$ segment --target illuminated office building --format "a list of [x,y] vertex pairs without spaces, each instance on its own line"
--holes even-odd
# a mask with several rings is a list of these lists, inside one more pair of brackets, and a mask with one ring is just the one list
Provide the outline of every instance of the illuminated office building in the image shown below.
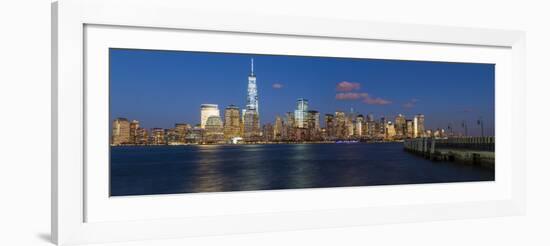
[[274,126],[270,123],[268,123],[264,125],[262,131],[263,132],[262,136],[264,140],[265,141],[269,142],[274,140]]
[[280,116],[276,116],[275,125],[274,123],[273,132],[273,140],[279,141],[282,140],[283,136],[283,121]]
[[290,112],[285,113],[286,119],[283,123],[283,139],[290,141],[294,140],[295,138],[295,122],[294,113]]
[[118,118],[113,121],[112,130],[112,145],[118,145],[127,144],[131,143],[130,138],[130,122],[125,118]]
[[325,114],[325,136],[329,139],[331,139],[335,137],[335,133],[336,131],[334,115],[330,114]]
[[419,114],[415,116],[413,120],[413,128],[414,134],[413,134],[415,138],[424,136],[424,130],[425,132],[424,125],[424,115],[420,114]]
[[136,131],[136,140],[135,144],[140,145],[145,145],[149,143],[148,138],[148,133],[146,129],[142,128],[138,128]]
[[204,142],[204,132],[205,130],[199,126],[194,126],[196,127],[192,127],[186,135],[185,137],[185,141],[188,143],[197,143],[199,144]]
[[393,139],[396,135],[395,125],[390,121],[387,121],[385,125],[385,134],[384,138],[387,140],[389,140]]
[[185,137],[186,139],[186,136],[191,129],[191,125],[190,124],[180,123],[176,123],[175,126],[176,141],[179,143],[184,143],[186,142]]
[[240,111],[238,107],[234,105],[230,105],[225,108],[224,117],[224,138],[225,140],[229,140],[241,136],[241,120]]
[[139,121],[135,120],[132,120],[129,124],[129,143],[131,144],[135,144],[136,142],[136,135],[139,128]]
[[308,108],[308,100],[301,98],[297,100],[297,106],[295,111],[294,112],[295,124],[297,128],[307,128],[307,120],[306,120]]
[[160,128],[155,128],[151,129],[151,144],[156,145],[162,145],[166,143],[165,140],[165,133],[164,129]]
[[396,134],[397,136],[402,137],[405,135],[406,127],[406,120],[404,115],[400,114],[398,114],[395,119],[395,128]]
[[205,141],[208,143],[223,143],[224,141],[224,133],[223,122],[220,116],[211,116],[207,119],[204,130],[205,136]]
[[348,128],[346,124],[347,120],[347,118],[344,112],[338,111],[336,112],[335,113],[335,127],[336,125],[335,137],[338,139],[343,139],[347,138],[348,134]]
[[406,129],[405,134],[407,138],[413,138],[414,136],[414,127],[413,120],[406,120]]
[[205,129],[206,121],[207,123],[208,118],[212,116],[216,116],[219,117],[220,115],[219,109],[217,104],[202,104],[201,107],[201,122],[200,127],[203,129]]
[[363,115],[360,114],[356,116],[355,123],[354,132],[355,136],[360,137],[362,137],[364,132],[364,126],[365,124]]
[[308,110],[306,116],[306,126],[307,128],[306,135],[305,139],[310,140],[318,140],[320,136],[320,116],[318,111],[312,110]]

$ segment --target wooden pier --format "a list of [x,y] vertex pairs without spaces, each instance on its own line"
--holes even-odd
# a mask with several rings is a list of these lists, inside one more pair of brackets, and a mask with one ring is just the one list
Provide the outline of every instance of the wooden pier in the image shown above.
[[489,168],[494,169],[495,163],[495,141],[494,137],[456,137],[454,138],[423,138],[409,139],[404,141],[404,146],[405,150],[435,161],[454,161],[472,165],[478,165]]

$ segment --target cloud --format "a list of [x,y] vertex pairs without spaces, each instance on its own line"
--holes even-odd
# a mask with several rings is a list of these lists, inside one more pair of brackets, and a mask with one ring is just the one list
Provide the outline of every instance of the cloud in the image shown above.
[[336,99],[339,100],[357,100],[359,99],[368,97],[368,94],[366,93],[362,93],[348,92],[346,93],[337,93],[336,95]]
[[343,92],[356,90],[360,89],[360,83],[344,81],[338,83],[336,89],[337,91],[341,91]]
[[371,97],[368,93],[367,93],[345,92],[347,93],[337,93],[335,98],[337,99],[335,100],[360,100],[364,103],[372,105],[384,105],[391,104],[391,101],[384,99],[378,97],[378,98]]
[[274,83],[273,85],[272,83],[272,88],[276,89],[280,89],[284,87],[284,85],[280,83]]
[[391,101],[385,99],[379,98],[371,98],[369,95],[367,98],[366,96],[363,100],[364,103],[372,105],[384,105],[391,104]]
[[415,98],[412,98],[411,100],[407,102],[402,105],[404,109],[410,109],[415,107],[417,102],[419,102],[419,100]]

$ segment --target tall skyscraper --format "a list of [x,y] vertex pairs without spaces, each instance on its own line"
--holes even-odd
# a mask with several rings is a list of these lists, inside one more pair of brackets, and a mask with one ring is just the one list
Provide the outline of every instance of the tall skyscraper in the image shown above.
[[130,133],[129,143],[134,144],[136,144],[137,140],[137,135],[139,127],[139,121],[135,120],[132,120],[129,125],[130,130],[129,135]]
[[259,110],[258,95],[256,80],[256,77],[254,73],[254,66],[253,59],[251,59],[251,71],[248,77],[247,103],[246,107],[243,112],[243,133],[245,141],[258,141],[261,135]]
[[125,118],[118,118],[113,121],[112,130],[112,145],[130,144],[130,122]]
[[256,81],[256,77],[254,73],[254,62],[252,58],[251,60],[251,71],[249,76],[248,77],[248,92],[246,109],[249,110],[256,110],[258,113],[259,111],[258,98],[258,94]]
[[240,112],[238,107],[234,105],[230,105],[225,108],[224,117],[224,136],[225,140],[229,140],[233,138],[241,136],[241,121]]
[[404,115],[400,114],[398,114],[395,119],[395,123],[394,125],[396,133],[397,136],[402,137],[405,135],[406,127],[406,120]]
[[360,115],[357,115],[355,122],[355,127],[354,132],[355,136],[361,137],[362,135],[363,137],[364,130],[364,126],[365,124],[363,115],[359,114]]
[[294,113],[290,112],[285,113],[286,119],[283,123],[284,127],[283,128],[283,139],[287,140],[292,141],[295,139],[295,127],[296,125],[295,120]]
[[335,122],[336,128],[335,137],[338,139],[346,139],[348,136],[348,128],[346,124],[346,118],[347,118],[344,112],[338,111],[336,112],[335,113]]
[[308,110],[306,116],[306,128],[307,126],[306,139],[309,140],[318,140],[320,136],[320,116],[318,111],[312,110]]
[[384,138],[387,140],[390,140],[394,138],[396,134],[395,127],[395,126],[391,121],[387,121],[385,125],[385,134]]
[[423,137],[424,135],[425,128],[424,127],[424,115],[422,114],[418,114],[414,117],[413,121],[413,125],[414,137]]
[[282,140],[283,134],[283,121],[280,116],[276,116],[275,124],[274,125],[273,134],[274,140],[278,141]]
[[325,134],[328,139],[331,139],[335,137],[335,130],[336,130],[335,126],[334,115],[330,114],[325,114]]
[[208,118],[212,116],[216,116],[219,117],[220,115],[219,111],[218,106],[217,104],[202,104],[201,107],[201,123],[200,127],[203,129],[205,129],[206,121],[207,123]]
[[300,97],[297,101],[297,107],[295,111],[294,116],[297,129],[298,128],[307,128],[307,120],[306,122],[308,107],[308,100],[301,98]]

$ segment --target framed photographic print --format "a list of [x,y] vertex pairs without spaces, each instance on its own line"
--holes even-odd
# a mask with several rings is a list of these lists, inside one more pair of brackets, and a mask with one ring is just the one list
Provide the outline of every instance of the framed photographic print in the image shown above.
[[[86,243],[315,228],[522,214],[524,210],[524,68],[523,57],[524,33],[517,31],[363,22],[283,16],[254,16],[245,14],[186,11],[184,4],[176,1],[161,4],[151,1],[65,1],[53,3],[53,102],[52,235],[57,244]],[[254,18],[261,18],[263,22],[249,22]]]

